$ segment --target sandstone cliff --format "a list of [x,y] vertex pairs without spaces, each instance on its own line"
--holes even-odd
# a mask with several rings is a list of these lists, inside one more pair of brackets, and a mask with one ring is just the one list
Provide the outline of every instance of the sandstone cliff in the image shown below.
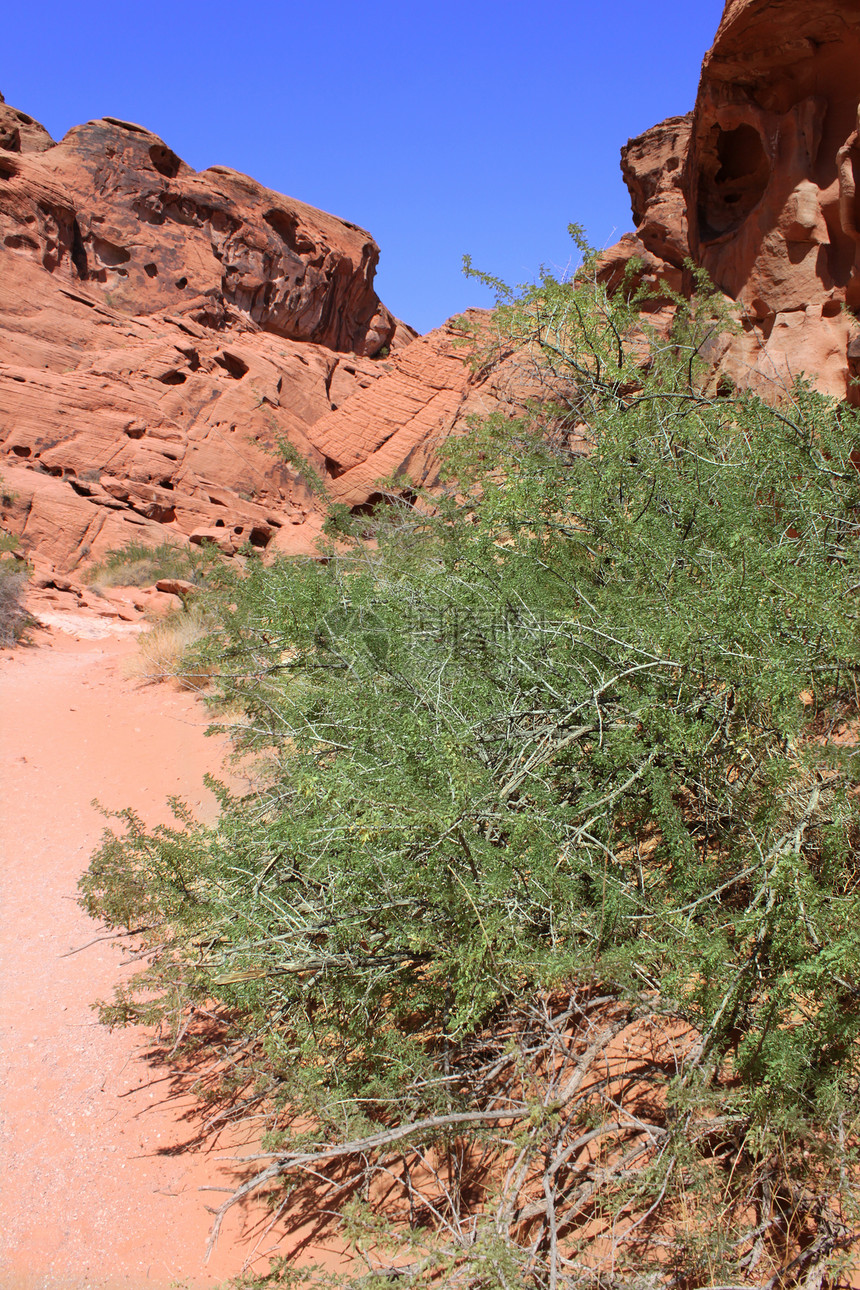
[[[0,101],[0,437],[4,522],[22,535],[26,549],[66,570],[134,536],[154,541],[212,539],[229,552],[245,543],[309,551],[321,523],[317,505],[303,481],[277,454],[277,441],[287,440],[325,474],[326,460],[306,435],[312,424],[393,370],[397,354],[415,335],[391,316],[372,288],[379,249],[368,234],[354,225],[292,200],[222,166],[196,174],[158,138],[138,125],[107,119],[76,127],[58,144],[32,118]],[[431,367],[426,402],[432,404],[446,378],[433,376],[436,348],[431,344],[423,359]]]
[[860,196],[856,190],[860,162],[860,0],[728,0],[712,49],[705,58],[693,114],[664,122],[627,144],[621,164],[631,195],[637,230],[609,252],[606,270],[616,281],[627,258],[640,254],[650,282],[679,288],[687,256],[707,270],[715,284],[740,305],[744,334],[727,346],[720,365],[739,383],[776,398],[803,372],[826,392],[855,400],[856,328],[849,312],[860,306]]

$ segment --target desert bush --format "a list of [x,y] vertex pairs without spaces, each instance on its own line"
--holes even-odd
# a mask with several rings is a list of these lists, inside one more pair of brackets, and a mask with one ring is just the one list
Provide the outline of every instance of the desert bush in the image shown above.
[[7,647],[18,643],[22,640],[33,620],[25,608],[24,599],[28,577],[26,570],[22,569],[18,562],[0,560],[0,647]]
[[153,546],[137,541],[130,541],[121,548],[109,551],[102,560],[89,567],[84,574],[84,580],[95,587],[133,586],[138,587],[150,586],[162,578],[176,578],[198,583],[212,557],[191,547],[165,543]]
[[[233,738],[264,760],[263,783],[249,799],[222,794],[221,820],[207,828],[180,814],[176,827],[149,832],[134,814],[107,834],[81,885],[84,906],[116,927],[142,928],[150,965],[102,1011],[109,1022],[160,1016],[183,1033],[196,1009],[222,1008],[224,1060],[245,1078],[250,1106],[267,1108],[271,1131],[230,1203],[267,1192],[276,1211],[340,1213],[361,1269],[330,1284],[477,1287],[726,1287],[842,1284],[860,1222],[856,1192],[860,1058],[860,887],[856,782],[858,519],[858,418],[799,383],[779,409],[749,397],[716,398],[700,352],[725,319],[708,291],[679,306],[671,335],[648,332],[635,297],[609,300],[587,262],[576,284],[551,279],[504,297],[494,318],[497,342],[536,372],[544,392],[522,418],[493,417],[447,448],[450,491],[417,511],[395,507],[379,514],[373,548],[348,539],[348,516],[326,561],[257,563],[225,593],[210,649],[218,700],[244,712]],[[274,1284],[293,1275],[285,1263],[271,1270]]]
[[17,555],[19,544],[17,537],[0,529],[0,648],[12,646],[20,642],[34,621],[25,608],[24,600],[29,573],[27,566]]

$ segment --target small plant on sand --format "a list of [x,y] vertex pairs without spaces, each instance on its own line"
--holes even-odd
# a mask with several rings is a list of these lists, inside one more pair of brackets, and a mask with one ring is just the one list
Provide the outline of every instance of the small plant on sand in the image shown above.
[[201,602],[194,601],[166,615],[140,635],[137,652],[127,662],[126,671],[129,676],[148,682],[171,682],[181,689],[202,691],[209,683],[213,669],[212,664],[195,657],[195,649],[211,632],[214,625],[213,615]]

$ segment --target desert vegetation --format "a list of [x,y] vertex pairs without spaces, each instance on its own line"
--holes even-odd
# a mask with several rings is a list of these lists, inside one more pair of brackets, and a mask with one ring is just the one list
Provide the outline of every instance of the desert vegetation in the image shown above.
[[142,587],[151,585],[161,579],[180,579],[194,583],[203,581],[202,573],[211,562],[200,549],[168,543],[162,543],[154,546],[138,541],[130,541],[119,548],[108,551],[102,560],[92,563],[85,572],[85,580],[94,587],[135,586]]
[[0,529],[0,648],[14,646],[23,639],[32,620],[26,609],[24,600],[29,571],[26,562],[19,556],[19,542],[12,534]]
[[213,1075],[205,1090],[227,1116],[261,1115],[268,1131],[214,1220],[247,1197],[268,1198],[274,1223],[340,1228],[353,1260],[336,1276],[279,1263],[247,1283],[492,1288],[830,1286],[845,1284],[860,1221],[857,1196],[860,882],[856,780],[859,424],[855,413],[797,383],[778,408],[715,387],[702,351],[728,323],[706,287],[678,306],[670,332],[650,328],[633,288],[608,299],[588,256],[576,280],[499,291],[493,344],[518,356],[544,391],[522,417],[493,416],[444,449],[447,490],[416,508],[396,480],[373,520],[333,514],[325,560],[253,562],[222,586],[205,658],[218,710],[242,714],[229,727],[240,753],[257,759],[257,789],[243,798],[222,790],[219,822],[206,828],[177,804],[176,827],[150,831],[129,811],[114,821],[82,882],[81,900],[96,918],[139,935],[145,966],[101,1011],[108,1023],[158,1022],[170,1033],[174,1053],[210,1045]]
[[204,594],[207,589],[220,589],[219,571],[225,561],[210,543],[200,547],[167,543],[150,546],[137,540],[110,551],[86,570],[85,579],[98,595],[113,587],[147,587],[166,579],[180,589],[182,605],[155,620],[141,636],[137,653],[128,660],[127,669],[129,675],[145,682],[170,682],[183,689],[198,690],[206,687],[212,669],[208,662],[201,664],[195,656],[195,647],[207,636],[215,621]]

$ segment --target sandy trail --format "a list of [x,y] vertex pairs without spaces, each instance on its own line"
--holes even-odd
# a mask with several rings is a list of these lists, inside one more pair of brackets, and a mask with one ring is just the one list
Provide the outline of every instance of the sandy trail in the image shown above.
[[213,804],[202,783],[204,772],[219,770],[225,745],[204,735],[204,711],[192,697],[164,686],[141,686],[123,678],[122,661],[135,646],[131,633],[90,640],[40,632],[38,646],[0,654],[0,1151],[3,1179],[0,1195],[0,1282],[5,1290],[164,1290],[177,1280],[197,1289],[237,1272],[261,1233],[234,1209],[208,1268],[202,1261],[211,1218],[205,1207],[222,1199],[198,1188],[229,1181],[215,1157],[225,1151],[225,1143],[175,1150],[195,1137],[191,1102],[167,1098],[168,1081],[144,1060],[145,1036],[139,1031],[109,1031],[98,1023],[90,1003],[109,995],[120,974],[118,949],[109,941],[64,958],[99,932],[75,903],[76,884],[106,823],[90,803],[95,796],[109,809],[132,805],[150,824],[168,818],[166,796],[177,793],[195,809],[212,812]]

